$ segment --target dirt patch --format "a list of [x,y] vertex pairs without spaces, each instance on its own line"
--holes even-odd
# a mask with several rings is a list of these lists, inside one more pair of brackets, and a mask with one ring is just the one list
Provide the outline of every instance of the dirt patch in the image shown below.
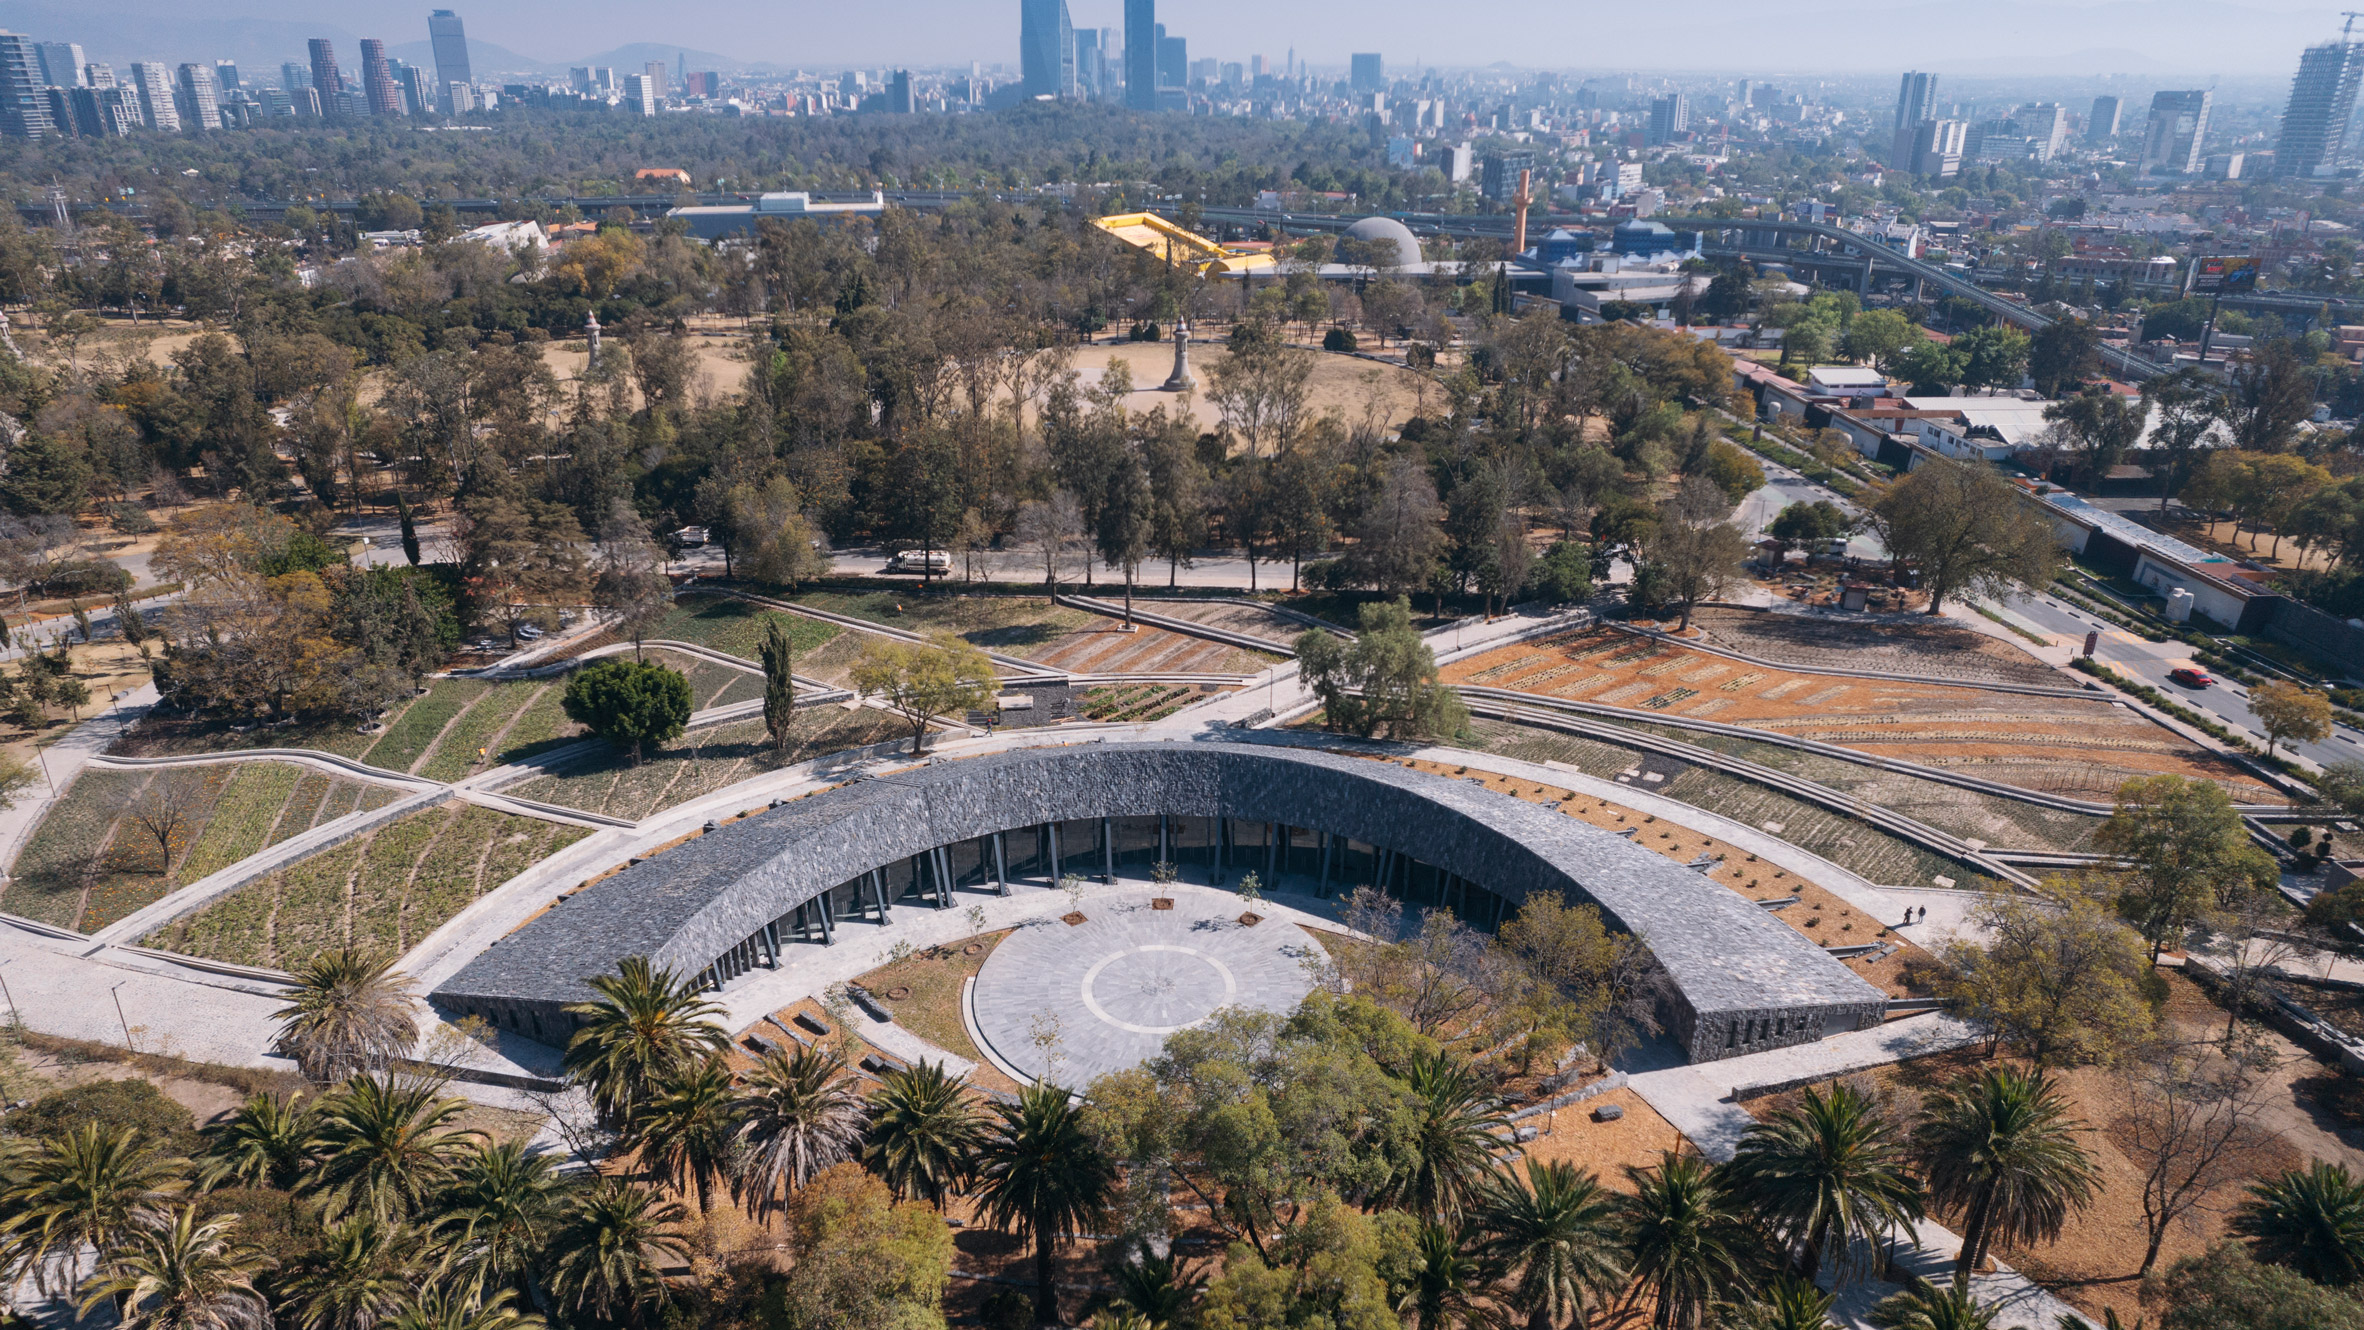
[[1867,622],[1859,617],[1835,618],[1728,608],[1702,608],[1695,613],[1694,622],[1709,643],[1741,653],[1807,668],[1832,667],[1921,675],[1928,677],[2049,687],[2063,686],[2062,674],[2009,643],[1943,619]]
[[[1010,930],[1001,930],[914,953],[861,975],[854,981],[884,1003],[899,1024],[929,1043],[985,1068],[990,1066],[967,1033],[961,1010],[964,987]],[[981,944],[973,952],[970,944]]]
[[[2215,781],[2240,801],[2271,801],[2277,796],[2242,768],[2127,708],[2097,699],[2000,693],[1969,686],[1860,679],[1738,661],[1603,626],[1498,649],[1444,668],[1445,681],[1575,700],[1651,716],[1707,719],[1936,767],[1952,768],[2031,789],[2106,799],[2129,776],[2169,773]],[[1971,632],[1975,643],[2001,645]]]

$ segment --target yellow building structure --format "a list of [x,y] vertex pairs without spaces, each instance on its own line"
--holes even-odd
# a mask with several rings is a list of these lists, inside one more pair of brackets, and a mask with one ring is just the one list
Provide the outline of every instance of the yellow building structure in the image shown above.
[[1154,214],[1143,212],[1110,215],[1093,219],[1094,225],[1122,242],[1148,252],[1169,263],[1188,266],[1203,276],[1270,271],[1277,265],[1271,253],[1234,250],[1178,226]]

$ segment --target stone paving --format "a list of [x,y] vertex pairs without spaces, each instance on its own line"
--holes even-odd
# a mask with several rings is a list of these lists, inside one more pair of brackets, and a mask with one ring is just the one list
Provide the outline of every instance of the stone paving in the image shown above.
[[[1319,964],[1325,954],[1305,931],[1276,917],[1245,925],[1243,914],[1268,912],[1231,894],[1202,888],[1183,891],[1154,886],[1097,889],[1083,904],[1078,925],[1046,917],[1018,929],[995,950],[977,976],[970,1003],[974,1026],[998,1061],[1033,1079],[1080,1086],[1104,1074],[1135,1066],[1159,1053],[1168,1035],[1201,1023],[1219,1009],[1234,1006],[1286,1012],[1303,999],[1314,983],[1307,963]],[[1153,908],[1158,897],[1170,901],[1172,908]]]

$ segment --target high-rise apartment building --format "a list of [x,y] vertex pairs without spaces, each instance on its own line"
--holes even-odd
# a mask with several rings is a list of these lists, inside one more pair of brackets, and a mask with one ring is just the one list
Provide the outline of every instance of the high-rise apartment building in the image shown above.
[[1163,25],[1159,25],[1157,40],[1157,78],[1161,93],[1161,105],[1164,105],[1163,91],[1170,89],[1178,89],[1188,86],[1187,38],[1166,35]]
[[2104,95],[2095,98],[2089,115],[2085,140],[2088,145],[2098,147],[2109,144],[2119,133],[2122,114],[2122,100],[2116,96]]
[[474,78],[462,19],[451,9],[438,9],[431,12],[428,27],[435,68],[432,86],[438,92],[437,101],[444,111],[456,110],[450,100],[449,89],[453,83],[472,84]]
[[[2210,90],[2157,91],[2149,112],[2139,170],[2171,174],[2189,174],[2198,169],[2214,96]],[[2351,80],[2349,95],[2352,101],[2353,85]]]
[[310,39],[308,44],[311,72],[311,86],[318,91],[322,114],[328,116],[338,115],[341,109],[338,98],[344,89],[343,79],[338,67],[332,44],[327,39]]
[[911,114],[915,112],[916,106],[910,70],[894,70],[888,78],[886,89],[886,112],[897,114]]
[[2364,43],[2344,39],[2311,47],[2304,52],[2292,85],[2276,149],[2274,168],[2277,175],[2305,178],[2340,161],[2357,94],[2360,74],[2364,74]]
[[670,90],[668,71],[664,63],[660,60],[645,62],[643,73],[649,81],[648,90],[660,105],[668,97]]
[[1101,43],[1100,30],[1092,28],[1074,29],[1072,36],[1075,76],[1075,96],[1092,101],[1104,95],[1106,83],[1104,68],[1105,53]]
[[2050,162],[2066,145],[2069,129],[2069,117],[2065,107],[2056,103],[2034,103],[2023,106],[2013,114],[2031,143],[2030,155],[2039,162]]
[[1158,26],[1155,19],[1156,0],[1124,0],[1124,60],[1127,106],[1138,111],[1152,111],[1158,108]]
[[140,124],[140,112],[131,89],[114,85],[110,68],[103,65],[89,67],[95,70],[108,70],[108,81],[103,84],[94,82],[88,86],[71,90],[77,132],[88,137],[120,137],[130,135]]
[[1535,164],[1535,153],[1523,150],[1496,153],[1483,158],[1481,176],[1481,193],[1487,200],[1508,204],[1516,193],[1521,172],[1531,172]]
[[1021,73],[1023,94],[1028,97],[1054,97],[1072,100],[1077,94],[1076,40],[1066,0],[1021,0]]
[[1964,154],[1968,125],[1966,121],[1950,120],[1925,120],[1914,127],[1910,156],[1903,164],[1916,175],[1931,179],[1951,178],[1957,174]]
[[16,138],[37,139],[53,136],[57,130],[46,93],[48,83],[43,74],[40,56],[30,36],[0,30],[0,132]]
[[1935,118],[1937,75],[1923,72],[1906,72],[1901,77],[1899,94],[1892,118],[1891,165],[1910,170],[1913,140],[1919,125]]
[[623,106],[629,113],[644,116],[654,116],[662,95],[650,75],[644,73],[628,76],[625,80]]
[[403,101],[381,39],[365,38],[360,43],[363,89],[368,112],[372,116],[400,116],[403,112]]
[[238,67],[234,61],[216,59],[214,63],[217,85],[224,93],[240,90],[244,87]]
[[176,104],[175,92],[170,70],[160,62],[135,62],[130,67],[129,85],[137,94],[141,105],[142,119],[147,128],[161,132],[178,132],[182,127]]
[[217,130],[223,127],[220,107],[221,99],[214,68],[206,64],[184,63],[178,67],[178,103],[184,125],[192,129]]
[[39,42],[34,44],[43,81],[46,85],[68,88],[87,86],[84,73],[85,57],[83,49],[79,44],[55,42]]
[[1379,91],[1387,88],[1381,53],[1355,53],[1350,55],[1350,69],[1349,82],[1351,90],[1359,92]]
[[1650,144],[1664,144],[1672,142],[1689,129],[1689,111],[1687,95],[1677,92],[1653,100],[1650,107],[1647,135]]

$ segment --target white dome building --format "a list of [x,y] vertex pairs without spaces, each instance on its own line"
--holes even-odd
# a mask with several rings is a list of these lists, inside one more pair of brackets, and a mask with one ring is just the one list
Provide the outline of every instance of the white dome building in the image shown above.
[[1392,267],[1408,268],[1425,262],[1418,240],[1406,226],[1393,218],[1374,216],[1354,222],[1344,233],[1345,238],[1369,242],[1386,242],[1393,245],[1398,256]]

